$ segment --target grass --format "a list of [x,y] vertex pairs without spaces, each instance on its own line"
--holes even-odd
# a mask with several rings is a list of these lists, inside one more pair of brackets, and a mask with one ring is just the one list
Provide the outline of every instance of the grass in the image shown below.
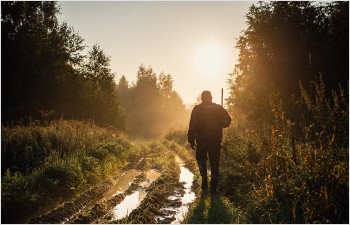
[[[97,127],[91,124],[74,121],[59,120],[47,125],[42,125],[38,123],[34,123],[29,126],[2,126],[2,140],[1,144],[2,154],[2,222],[10,222],[23,221],[27,216],[44,209],[61,203],[83,192],[116,173],[129,164],[136,161],[140,154],[140,148],[134,147],[123,134],[109,130]],[[17,215],[18,210],[22,212],[22,217]]]
[[230,203],[228,199],[218,194],[214,195],[207,193],[202,192],[200,196],[194,203],[191,207],[190,210],[183,223],[190,224],[231,224],[246,223],[248,222],[244,214],[240,209],[236,208]]
[[340,94],[334,93],[333,102],[324,99],[324,85],[316,85],[316,96],[312,99],[305,90],[302,91],[305,107],[303,112],[309,114],[310,121],[305,121],[302,137],[295,140],[293,136],[293,123],[287,120],[282,109],[275,106],[272,112],[273,120],[271,124],[261,125],[260,130],[247,133],[231,127],[226,133],[223,143],[223,154],[221,160],[220,170],[222,175],[222,182],[219,187],[230,200],[231,204],[238,206],[247,214],[247,218],[253,223],[349,223],[349,188],[348,109],[346,96],[342,90]]

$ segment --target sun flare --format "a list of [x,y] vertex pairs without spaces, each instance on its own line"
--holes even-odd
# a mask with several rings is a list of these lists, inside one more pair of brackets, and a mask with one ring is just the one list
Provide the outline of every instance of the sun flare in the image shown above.
[[212,41],[204,43],[200,45],[196,52],[196,64],[202,72],[207,78],[213,78],[218,75],[223,69],[228,58],[225,49],[216,42]]

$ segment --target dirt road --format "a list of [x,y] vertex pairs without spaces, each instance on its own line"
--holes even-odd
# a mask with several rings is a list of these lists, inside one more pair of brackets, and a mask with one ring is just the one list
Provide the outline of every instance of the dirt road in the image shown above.
[[180,223],[185,216],[190,205],[196,198],[195,190],[194,175],[186,166],[183,159],[169,151],[172,156],[173,161],[166,167],[162,170],[147,167],[150,163],[155,161],[154,157],[148,156],[141,159],[133,169],[121,173],[112,178],[105,181],[100,185],[89,190],[71,202],[67,202],[39,217],[33,218],[28,223],[130,223]]

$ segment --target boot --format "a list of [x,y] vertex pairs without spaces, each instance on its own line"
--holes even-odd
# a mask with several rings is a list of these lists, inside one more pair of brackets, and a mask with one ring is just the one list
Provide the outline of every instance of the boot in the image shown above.
[[214,194],[217,192],[218,180],[216,177],[212,177],[211,182],[210,188],[210,192]]
[[202,177],[202,182],[201,186],[202,190],[207,190],[208,188],[208,182],[206,178],[203,179]]

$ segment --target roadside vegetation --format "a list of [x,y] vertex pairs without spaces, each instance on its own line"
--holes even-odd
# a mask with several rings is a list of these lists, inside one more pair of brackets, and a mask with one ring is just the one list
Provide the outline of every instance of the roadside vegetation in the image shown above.
[[223,144],[221,168],[222,180],[221,189],[234,205],[243,209],[251,223],[349,223],[349,72],[348,68],[349,58],[348,48],[349,44],[349,2],[322,3],[306,2],[276,2],[259,2],[251,6],[247,15],[247,28],[238,38],[236,47],[240,50],[239,60],[228,81],[230,90],[227,100],[227,108],[232,116],[233,121],[225,136]]
[[96,127],[90,123],[60,120],[52,122],[48,125],[42,125],[37,121],[28,126],[19,125],[2,127],[1,142],[2,166],[2,222],[9,222],[13,219],[18,219],[18,212],[22,212],[21,215],[31,214],[35,211],[47,208],[67,200],[106,179],[131,163],[135,162],[138,158],[142,148],[138,145],[132,145],[126,137],[118,132]]
[[275,119],[271,122],[259,126],[259,130],[243,129],[250,126],[246,123],[228,130],[225,136],[221,166],[221,172],[224,180],[221,186],[224,195],[229,197],[231,201],[236,207],[240,207],[248,216],[249,221],[253,223],[349,223],[349,182],[348,115],[348,95],[342,90],[335,92],[332,101],[324,98],[324,85],[322,82],[316,85],[316,96],[309,96],[306,91],[302,89],[305,111],[311,114],[312,120],[304,127],[302,138],[295,139],[294,126],[285,116],[283,110],[276,105],[271,107],[271,116]]
[[[135,167],[142,170],[155,169],[159,170],[162,175],[151,187],[147,196],[138,209],[129,216],[119,221],[113,221],[119,223],[155,223],[155,212],[166,204],[168,196],[174,191],[174,187],[178,186],[179,168],[175,163],[174,154],[179,155],[185,162],[186,166],[192,170],[198,177],[198,171],[190,153],[185,147],[171,140],[155,141],[132,141],[125,135],[115,130],[101,128],[89,123],[60,120],[42,123],[38,121],[34,121],[29,125],[2,126],[2,223],[24,223],[49,211],[56,207],[85,195],[89,198],[94,198],[92,194],[83,194],[90,190],[94,193],[99,190],[105,190],[110,184],[107,180],[114,179],[119,174]],[[94,211],[84,213],[76,222],[93,222]],[[198,192],[197,176],[193,187]],[[105,207],[106,212],[111,209]],[[41,221],[38,218],[32,221]],[[143,157],[141,165],[138,164]]]

